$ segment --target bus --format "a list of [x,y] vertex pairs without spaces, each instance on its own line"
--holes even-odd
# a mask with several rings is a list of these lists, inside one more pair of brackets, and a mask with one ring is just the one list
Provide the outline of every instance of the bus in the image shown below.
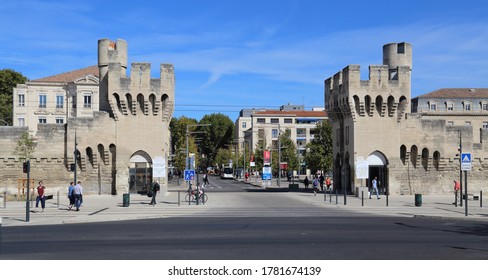
[[225,166],[221,171],[220,175],[221,179],[232,179],[233,177],[233,168],[229,166]]

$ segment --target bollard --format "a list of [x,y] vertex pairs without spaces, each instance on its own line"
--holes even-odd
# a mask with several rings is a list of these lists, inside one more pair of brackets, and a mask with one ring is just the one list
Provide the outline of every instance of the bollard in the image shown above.
[[482,191],[480,191],[480,209],[482,206]]
[[324,202],[326,202],[326,193],[327,189],[324,189]]
[[347,205],[347,192],[345,188],[344,193],[344,205]]
[[338,204],[338,191],[336,188],[336,204]]
[[364,190],[363,192],[362,190],[361,195],[362,206],[364,206]]
[[178,206],[180,206],[180,190],[178,190]]
[[60,200],[59,191],[57,191],[57,202],[58,210],[60,207]]
[[388,194],[388,190],[386,193],[386,205],[388,208],[388,199],[389,195]]
[[202,204],[205,205],[205,188],[202,187]]
[[329,203],[332,203],[332,191],[333,190],[329,189]]
[[0,217],[0,260],[1,258],[2,253],[1,255],[2,242],[2,217]]
[[5,190],[4,193],[3,200],[4,208],[6,208],[7,197],[7,193]]

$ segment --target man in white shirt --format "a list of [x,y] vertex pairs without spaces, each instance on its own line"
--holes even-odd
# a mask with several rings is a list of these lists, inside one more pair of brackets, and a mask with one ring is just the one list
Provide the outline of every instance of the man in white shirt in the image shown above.
[[76,185],[74,186],[73,191],[73,195],[74,193],[76,211],[79,211],[79,209],[81,206],[83,200],[82,197],[83,192],[81,184],[81,181],[78,181]]

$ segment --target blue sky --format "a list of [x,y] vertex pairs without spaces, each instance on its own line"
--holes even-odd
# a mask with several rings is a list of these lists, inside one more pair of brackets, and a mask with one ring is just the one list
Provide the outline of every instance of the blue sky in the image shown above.
[[268,0],[227,1],[223,0],[95,1],[42,1],[0,0],[0,69],[10,68],[20,72],[30,79],[37,79],[97,64],[97,41],[102,38],[127,40],[129,50],[129,62],[150,62],[152,66],[152,77],[159,78],[159,63],[174,63],[176,78],[175,117],[186,116],[201,119],[204,115],[219,112],[227,115],[234,121],[242,108],[265,107],[277,108],[285,103],[302,104],[307,109],[324,106],[324,94],[323,81],[350,64],[361,64],[362,79],[368,79],[367,66],[382,64],[382,45],[393,42],[410,42],[413,47],[412,97],[441,88],[460,87],[488,87],[488,1],[356,1]]

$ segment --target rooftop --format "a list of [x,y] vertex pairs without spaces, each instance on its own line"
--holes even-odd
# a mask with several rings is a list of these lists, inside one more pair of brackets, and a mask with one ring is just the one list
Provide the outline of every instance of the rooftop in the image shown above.
[[421,99],[436,98],[447,98],[451,99],[460,98],[488,98],[488,88],[444,88],[422,95],[415,97]]
[[92,66],[80,69],[51,76],[38,79],[34,80],[31,81],[34,82],[59,82],[64,83],[73,82],[80,78],[81,78],[88,75],[92,75],[96,77],[99,77],[99,70],[98,66],[94,65],[95,66]]

